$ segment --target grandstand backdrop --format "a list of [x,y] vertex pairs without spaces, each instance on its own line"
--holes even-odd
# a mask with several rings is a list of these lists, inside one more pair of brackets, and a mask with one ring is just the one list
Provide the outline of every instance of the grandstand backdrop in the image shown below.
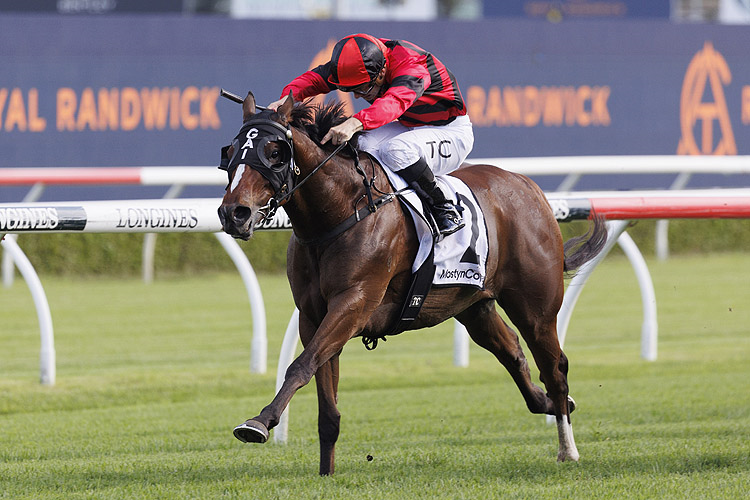
[[[241,20],[215,16],[148,15],[87,16],[7,13],[0,15],[0,167],[59,166],[217,165],[220,147],[230,141],[240,125],[240,107],[217,96],[221,86],[240,94],[252,90],[261,104],[277,99],[284,84],[303,70],[325,61],[335,40],[349,33],[364,31],[384,37],[405,38],[437,54],[458,77],[475,129],[474,157],[665,154],[750,154],[750,27],[672,23],[666,18],[552,22],[531,19],[499,18],[474,21],[398,22]],[[49,186],[43,199],[161,197],[166,188]],[[668,187],[673,175],[662,178],[599,180],[599,185],[579,184],[580,188]],[[750,184],[748,177],[695,176],[689,187]],[[20,201],[26,188],[0,187],[0,200]],[[191,187],[182,196],[220,196],[220,189]],[[352,110],[363,106],[355,100]]]

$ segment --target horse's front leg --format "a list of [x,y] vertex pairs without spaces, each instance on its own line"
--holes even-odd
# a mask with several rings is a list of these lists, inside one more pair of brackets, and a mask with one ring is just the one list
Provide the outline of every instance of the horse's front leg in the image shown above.
[[[235,437],[244,442],[267,442],[269,430],[277,425],[281,415],[298,389],[309,383],[312,377],[325,364],[342,350],[346,342],[361,331],[364,327],[375,306],[380,301],[370,300],[361,294],[349,295],[342,295],[328,302],[328,312],[310,340],[301,353],[288,368],[282,386],[271,403],[263,409],[259,415],[236,427],[234,431]],[[300,332],[303,337],[303,325],[310,323],[303,319],[304,314],[301,310],[300,319]],[[333,459],[330,452],[331,464]],[[331,444],[336,443],[334,438]],[[331,452],[334,446],[330,446]]]
[[318,399],[318,428],[320,444],[320,475],[330,475],[334,474],[335,445],[339,435],[341,415],[337,408],[337,397],[339,373],[339,352],[326,363],[319,368],[315,376]]

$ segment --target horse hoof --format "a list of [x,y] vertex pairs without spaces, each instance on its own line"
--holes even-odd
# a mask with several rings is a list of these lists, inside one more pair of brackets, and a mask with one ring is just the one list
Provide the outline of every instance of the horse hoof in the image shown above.
[[566,461],[571,462],[578,462],[580,458],[579,454],[577,450],[574,450],[568,454],[558,454],[557,462],[561,463]]
[[[572,414],[574,410],[575,410],[577,406],[575,401],[572,397],[568,395],[567,397],[568,409],[568,414]],[[547,415],[554,416],[555,414],[555,410],[554,405],[550,399],[549,401],[549,396],[547,396],[548,400],[548,405],[546,413]]]
[[269,432],[265,425],[254,420],[248,420],[234,428],[233,433],[237,439],[245,443],[264,443],[268,440]]

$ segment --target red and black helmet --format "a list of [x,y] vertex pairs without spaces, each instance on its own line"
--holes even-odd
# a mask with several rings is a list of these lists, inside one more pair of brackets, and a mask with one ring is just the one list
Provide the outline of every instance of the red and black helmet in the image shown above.
[[341,39],[333,48],[331,60],[331,74],[328,80],[331,84],[345,88],[352,88],[373,81],[378,75],[385,63],[386,46],[378,39],[366,34],[354,34]]

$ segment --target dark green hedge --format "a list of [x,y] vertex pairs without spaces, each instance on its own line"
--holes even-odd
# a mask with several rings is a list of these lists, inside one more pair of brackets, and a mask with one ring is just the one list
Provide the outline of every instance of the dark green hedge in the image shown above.
[[[143,234],[41,234],[19,236],[19,244],[40,274],[87,276],[95,275],[138,276],[141,272]],[[170,234],[159,234],[156,245],[155,272],[157,277],[162,276],[234,270],[234,265],[212,234]],[[669,238],[671,254],[720,252],[750,250],[750,220],[681,220],[670,222]],[[277,273],[285,271],[286,247],[291,233],[287,231],[259,232],[248,242],[239,242],[257,273]],[[645,256],[654,255],[655,221],[640,221],[628,230]],[[565,239],[586,230],[587,223],[578,222],[561,225]]]
[[[670,254],[688,254],[718,252],[750,251],[750,220],[730,220],[706,219],[704,220],[673,220],[669,222],[669,244]],[[656,220],[642,220],[633,222],[627,231],[636,243],[644,256],[653,256],[655,252],[655,242]],[[561,228],[566,239],[571,236],[585,231],[587,223],[577,222],[568,224],[562,224]],[[613,252],[619,252],[616,246]]]
[[[141,274],[143,234],[37,234],[39,235],[20,235],[18,242],[34,266],[40,274],[87,276],[95,275],[136,276]],[[213,234],[201,233],[167,233],[158,235],[155,254],[155,277],[187,273],[191,274],[235,270],[234,264]],[[285,271],[286,247],[292,232],[286,231],[258,232],[249,242],[239,242],[257,273],[276,273]]]

